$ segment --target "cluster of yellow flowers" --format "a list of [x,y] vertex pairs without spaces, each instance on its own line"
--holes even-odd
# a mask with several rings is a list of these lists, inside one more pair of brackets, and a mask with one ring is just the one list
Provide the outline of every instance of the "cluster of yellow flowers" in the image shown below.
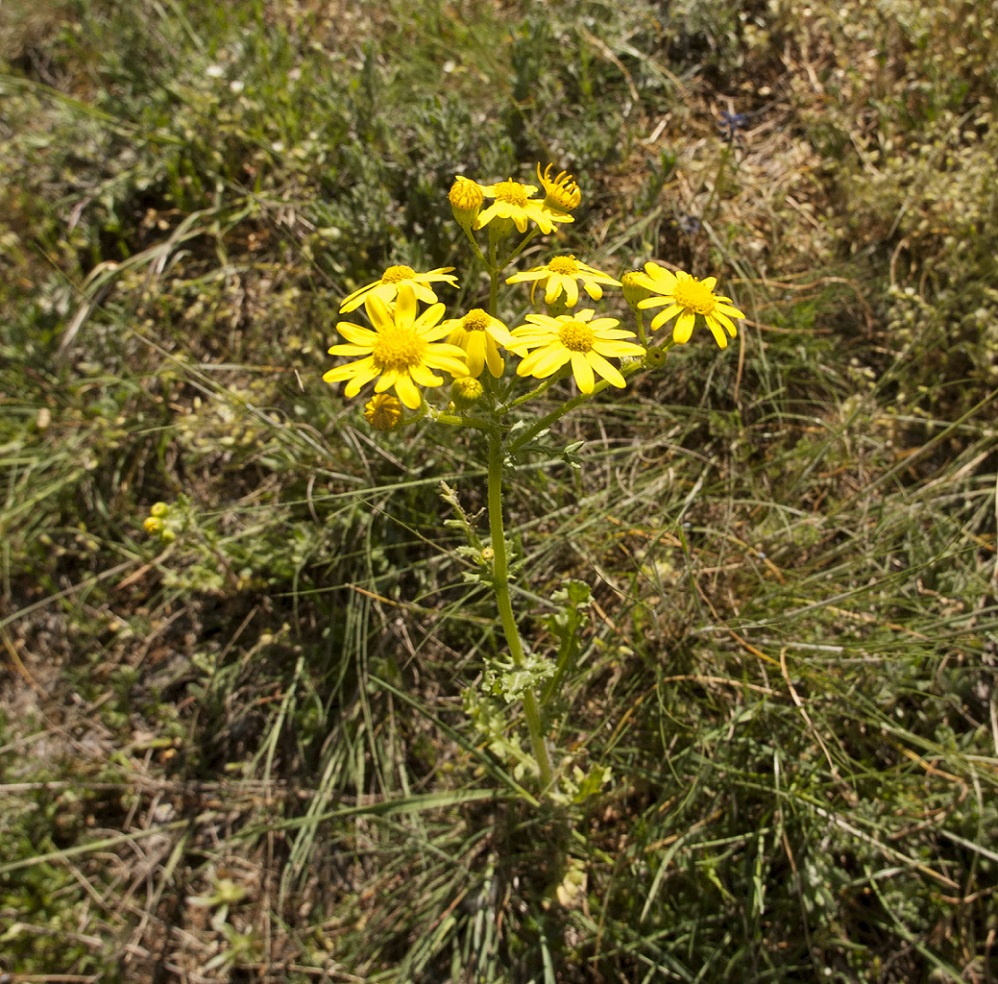
[[156,502],[151,506],[149,514],[143,522],[143,527],[146,533],[157,537],[164,543],[172,543],[176,538],[176,531],[169,505],[163,502]]
[[[638,311],[662,307],[650,323],[653,332],[674,319],[673,342],[683,344],[689,340],[698,317],[702,318],[722,350],[738,331],[732,319],[745,317],[726,296],[715,294],[716,277],[701,279],[651,262],[617,280],[569,255],[557,255],[544,264],[506,278],[506,284],[530,283],[532,303],[541,288],[549,314],[526,314],[525,323],[511,329],[493,313],[477,306],[460,317],[447,319],[433,285],[458,286],[451,266],[420,273],[405,265],[389,266],[380,279],[349,294],[339,310],[344,315],[363,307],[372,328],[341,320],[336,327],[345,342],[330,347],[330,354],[354,359],[323,374],[325,382],[346,382],[345,396],[354,397],[373,380],[375,394],[365,407],[365,415],[375,429],[393,429],[402,418],[402,406],[414,411],[422,406],[422,388],[442,386],[445,372],[459,383],[453,391],[456,403],[470,403],[484,390],[478,380],[486,369],[496,380],[505,374],[505,351],[520,358],[516,375],[546,379],[568,365],[581,393],[592,394],[598,377],[617,388],[626,385],[623,374],[609,359],[644,360],[647,349],[613,317],[596,317],[594,308],[575,310],[582,289],[593,302],[602,299],[604,287],[622,287],[628,303]],[[574,222],[571,212],[581,203],[580,189],[572,176],[562,172],[552,177],[552,164],[536,172],[545,196],[539,198],[537,186],[509,180],[486,186],[458,175],[448,196],[455,219],[468,235],[486,228],[494,246],[516,229],[520,234],[551,233],[556,225]]]

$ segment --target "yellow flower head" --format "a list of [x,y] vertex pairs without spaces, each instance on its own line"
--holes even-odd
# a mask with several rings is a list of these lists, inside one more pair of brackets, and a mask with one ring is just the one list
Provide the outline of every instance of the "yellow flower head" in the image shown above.
[[458,224],[467,229],[472,228],[480,212],[484,199],[484,194],[481,185],[458,174],[448,196],[454,217]]
[[546,264],[508,277],[506,283],[532,282],[531,301],[533,301],[535,287],[546,283],[544,299],[546,304],[551,305],[564,293],[566,307],[574,308],[579,298],[578,282],[581,282],[587,294],[596,301],[603,297],[602,285],[621,286],[617,280],[579,261],[572,255],[555,257]]
[[377,393],[365,404],[364,416],[374,429],[380,431],[389,431],[394,429],[398,426],[402,416],[402,405],[396,397],[387,393]]
[[443,304],[434,304],[417,317],[417,301],[413,284],[400,283],[396,304],[391,308],[374,292],[365,299],[365,308],[374,330],[345,322],[338,322],[337,331],[348,341],[330,347],[329,354],[360,357],[355,361],[328,370],[322,378],[327,382],[348,381],[343,394],[349,398],[356,396],[364,385],[376,378],[375,393],[383,393],[393,388],[404,406],[414,410],[421,405],[420,386],[436,387],[445,381],[431,370],[442,370],[456,377],[467,375],[466,354],[460,347],[438,341],[451,330],[439,323],[445,311]]
[[594,310],[586,309],[570,315],[551,316],[536,314],[526,315],[527,324],[518,327],[511,332],[517,353],[528,352],[517,367],[517,375],[544,378],[551,376],[567,363],[571,364],[573,374],[580,391],[587,394],[592,392],[595,384],[594,372],[617,388],[625,386],[624,376],[606,358],[643,357],[646,351],[639,345],[622,340],[634,337],[634,333],[616,328],[620,321],[610,318],[593,319]]
[[574,221],[572,216],[550,209],[545,200],[530,197],[538,190],[536,186],[527,185],[509,179],[490,186],[481,186],[483,193],[495,201],[480,213],[475,224],[476,229],[483,228],[495,219],[507,219],[512,221],[520,233],[525,233],[529,222],[535,222],[542,233],[548,234],[553,231],[555,223],[565,223]]
[[347,296],[340,307],[340,314],[348,313],[358,308],[365,303],[368,296],[376,296],[385,303],[390,303],[396,298],[401,284],[405,283],[411,286],[418,300],[427,304],[435,304],[438,300],[437,295],[427,284],[438,282],[444,282],[456,288],[457,280],[450,272],[455,268],[451,267],[438,268],[426,273],[416,273],[411,267],[404,265],[394,265],[387,268],[380,279],[356,290]]
[[656,263],[645,263],[645,275],[636,275],[635,280],[658,296],[652,296],[638,302],[639,310],[666,306],[664,310],[655,315],[650,326],[652,330],[656,330],[675,317],[673,340],[680,345],[689,341],[698,315],[703,318],[721,350],[729,344],[725,332],[733,338],[737,336],[737,327],[731,319],[745,317],[744,313],[732,306],[730,297],[714,294],[717,278],[711,277],[700,280],[682,271],[674,273]]
[[487,364],[491,375],[498,379],[504,372],[504,361],[499,350],[499,345],[508,348],[513,345],[513,340],[505,324],[481,308],[474,308],[461,318],[445,321],[440,328],[449,328],[448,343],[461,347],[467,354],[468,369],[470,376],[478,378]]
[[144,530],[150,534],[156,534],[161,532],[164,527],[163,520],[157,516],[150,515],[144,520],[143,525]]
[[549,163],[542,173],[538,162],[537,167],[537,176],[545,192],[545,202],[550,208],[565,212],[570,212],[577,208],[581,200],[581,191],[573,176],[561,171],[552,179],[550,175],[554,165]]

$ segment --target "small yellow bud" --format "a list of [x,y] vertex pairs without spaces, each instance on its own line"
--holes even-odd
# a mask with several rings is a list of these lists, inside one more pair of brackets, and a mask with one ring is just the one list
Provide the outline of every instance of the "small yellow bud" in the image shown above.
[[475,182],[462,176],[457,176],[448,196],[454,217],[460,226],[468,230],[472,228],[477,218],[484,200],[484,195],[480,186]]
[[163,523],[161,519],[151,515],[144,520],[143,525],[144,530],[150,535],[160,533],[163,531]]
[[483,384],[476,378],[469,376],[455,379],[451,388],[451,397],[456,407],[462,408],[471,406],[481,398],[484,392]]
[[166,516],[170,510],[169,506],[165,503],[160,501],[153,504],[150,509],[150,516],[161,518]]
[[631,271],[621,275],[621,283],[623,290],[624,298],[632,309],[642,300],[650,296],[652,292],[641,281],[644,276],[640,271]]

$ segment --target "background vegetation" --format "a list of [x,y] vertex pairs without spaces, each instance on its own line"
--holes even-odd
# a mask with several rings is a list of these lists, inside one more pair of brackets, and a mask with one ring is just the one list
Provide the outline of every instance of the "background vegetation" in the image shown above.
[[[516,2],[40,0],[0,8],[0,969],[18,981],[981,981],[998,979],[998,757],[995,396],[998,391],[998,15],[991,0],[673,0]],[[584,213],[557,238],[586,261],[619,273],[654,257],[715,276],[749,317],[735,347],[722,354],[707,339],[670,354],[664,369],[574,415],[509,489],[510,522],[530,573],[520,598],[537,649],[556,651],[549,599],[574,578],[593,592],[579,611],[577,672],[560,690],[559,746],[613,774],[601,793],[558,817],[531,807],[464,711],[463,696],[500,644],[488,595],[465,581],[436,485],[446,478],[471,512],[482,502],[482,457],[475,440],[420,427],[381,437],[322,379],[340,298],[396,261],[424,269],[467,262],[444,198],[454,175],[527,178],[538,159],[578,175]],[[169,502],[177,539],[166,544],[141,528],[153,502]],[[579,471],[555,452],[584,439]],[[465,281],[455,304],[478,297],[478,284]]]

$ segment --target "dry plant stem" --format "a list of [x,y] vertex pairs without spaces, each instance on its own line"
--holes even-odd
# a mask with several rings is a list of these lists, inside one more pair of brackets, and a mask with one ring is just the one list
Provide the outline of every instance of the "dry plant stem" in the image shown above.
[[[502,492],[503,448],[501,439],[496,433],[489,433],[488,509],[493,559],[493,586],[503,631],[514,663],[519,669],[527,665],[511,602],[509,587],[509,569],[504,530]],[[523,696],[523,704],[534,758],[538,767],[541,791],[547,791],[552,785],[553,775],[550,759],[544,737],[539,704],[533,689],[528,688]]]

